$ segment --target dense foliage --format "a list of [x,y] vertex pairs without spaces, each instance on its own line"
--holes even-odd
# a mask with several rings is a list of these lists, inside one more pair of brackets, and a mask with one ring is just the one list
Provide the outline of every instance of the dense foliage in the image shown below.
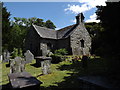
[[18,56],[23,57],[22,50],[23,49],[19,49],[19,50],[16,48],[14,48],[12,54],[12,58],[14,58]]
[[101,23],[98,23],[92,22],[90,23],[85,23],[86,28],[88,31],[92,39],[92,43],[91,48],[92,46],[91,53],[92,54],[101,55],[103,53],[101,47],[102,42],[103,44],[103,40],[101,39],[101,35],[104,31],[104,29],[101,25]]
[[3,44],[4,48],[8,48],[10,37],[9,39],[10,27],[10,12],[7,12],[7,11],[6,7],[3,7],[2,10],[2,46]]
[[69,54],[68,53],[68,51],[64,48],[60,48],[62,49],[55,50],[54,54],[50,56],[52,57],[52,63],[58,63],[62,61],[62,60],[61,56]]
[[119,28],[120,14],[119,12],[120,8],[120,2],[107,2],[107,6],[100,6],[96,7],[98,8],[96,13],[98,17],[99,20],[100,18],[103,29],[104,27],[104,31],[101,35],[100,38],[102,39],[102,43],[100,44],[102,49],[104,53],[104,55],[110,56],[114,57],[112,56],[116,56],[119,57],[120,55],[120,46],[119,48],[120,42],[120,37],[119,39],[120,33],[120,26]]
[[55,50],[55,54],[58,55],[67,55],[68,53],[68,51],[64,48],[62,49]]

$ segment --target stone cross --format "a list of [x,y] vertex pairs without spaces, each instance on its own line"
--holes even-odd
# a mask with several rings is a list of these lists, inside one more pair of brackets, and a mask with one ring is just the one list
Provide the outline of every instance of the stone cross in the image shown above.
[[24,52],[24,54],[26,62],[27,63],[31,63],[34,58],[34,55],[29,51],[31,50],[27,50],[25,54]]
[[20,57],[15,57],[15,59],[12,59],[10,62],[10,73],[12,73],[23,72],[25,69],[25,61]]

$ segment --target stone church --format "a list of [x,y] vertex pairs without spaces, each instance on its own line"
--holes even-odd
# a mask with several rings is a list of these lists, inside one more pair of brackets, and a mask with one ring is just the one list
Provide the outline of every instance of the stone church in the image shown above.
[[43,27],[38,26],[36,25],[32,25],[30,30],[28,32],[25,42],[25,48],[26,50],[30,50],[35,56],[40,56],[47,55],[48,51],[54,52],[54,50],[64,48],[69,52],[69,55],[88,55],[90,54],[91,44],[91,38],[89,34],[84,25],[84,17],[82,13],[81,13],[76,16],[76,24],[68,26],[59,30],[55,30]]

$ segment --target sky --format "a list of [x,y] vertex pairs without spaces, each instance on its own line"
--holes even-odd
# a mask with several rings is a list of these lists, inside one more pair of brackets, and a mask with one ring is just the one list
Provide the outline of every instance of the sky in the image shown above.
[[[103,6],[107,5],[105,3],[106,0],[78,0],[70,1],[70,0],[66,2],[55,2],[54,0],[50,2],[34,2],[36,1],[32,2],[28,1],[24,2],[25,0],[22,2],[12,2],[6,1],[5,0],[4,5],[7,9],[9,13],[10,12],[11,13],[10,20],[13,20],[13,16],[14,17],[29,18],[34,17],[40,18],[44,20],[44,21],[49,20],[51,20],[55,25],[57,27],[56,30],[62,28],[76,23],[76,21],[75,16],[80,13],[82,12],[84,14],[85,18],[84,22],[99,22],[99,20],[96,20],[97,15],[96,17],[95,11],[97,10],[96,6],[99,5],[103,5]],[[12,0],[14,1],[16,0]]]

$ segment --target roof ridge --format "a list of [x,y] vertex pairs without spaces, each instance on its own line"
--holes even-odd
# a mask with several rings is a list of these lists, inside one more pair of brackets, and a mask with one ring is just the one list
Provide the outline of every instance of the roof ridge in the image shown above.
[[65,29],[66,28],[71,27],[77,24],[72,24],[74,25],[70,25],[65,27],[55,31],[60,31]]
[[46,30],[46,29],[49,30],[56,31],[56,30],[45,27],[40,26],[33,24],[31,25],[34,25],[36,27],[42,28]]

